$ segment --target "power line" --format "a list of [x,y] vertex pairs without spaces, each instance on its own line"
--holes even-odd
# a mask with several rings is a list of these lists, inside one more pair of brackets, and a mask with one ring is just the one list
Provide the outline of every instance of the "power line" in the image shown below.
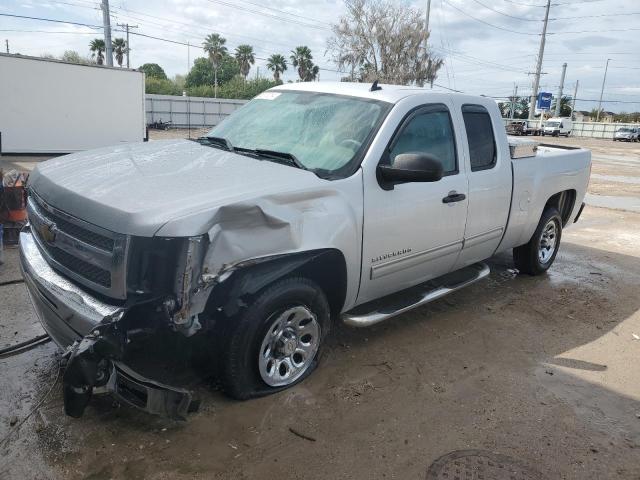
[[[316,25],[285,17],[260,11],[221,0],[206,0],[212,3],[214,3],[222,5],[255,14],[276,19],[290,23],[301,25],[306,27],[311,28],[322,30],[330,30],[329,28],[320,25]],[[309,18],[309,20],[314,21],[314,20]]]
[[505,13],[497,10],[483,3],[478,0],[473,0],[477,3],[487,9],[494,12],[507,17],[523,21],[532,21],[539,22],[543,20],[538,19],[534,19],[516,16]]
[[[144,13],[122,7],[112,7],[112,11],[114,9],[126,12],[127,17],[135,20],[148,23],[159,26],[165,30],[168,29],[166,25],[135,16],[137,15],[176,24],[184,25],[193,31],[194,27],[192,23],[183,22],[176,20]],[[235,33],[230,33],[216,28],[216,31],[229,37],[245,38],[251,40],[263,43],[269,43],[282,46],[289,48],[289,45],[279,42],[275,42],[271,40],[266,40]],[[173,30],[179,33],[184,33],[184,30]],[[200,27],[199,31],[204,32],[204,27]],[[132,16],[130,13],[136,14]]]
[[562,17],[550,18],[549,21],[564,20],[581,19],[590,18],[613,17],[619,16],[640,15],[640,12],[632,12],[628,13],[605,14],[594,15],[576,16]]
[[[473,16],[462,10],[453,4],[448,0],[443,0],[446,4],[458,11],[464,15],[474,20],[494,28],[512,33],[522,35],[535,36],[539,36],[539,34],[523,32],[518,31],[495,25]],[[214,1],[210,0],[208,1]]]
[[600,33],[619,32],[636,31],[640,31],[640,28],[629,28],[627,29],[608,29],[594,30],[572,31],[550,32],[549,31],[548,35],[576,34],[589,33]]
[[331,26],[330,23],[319,20],[313,19],[310,17],[305,16],[289,12],[271,7],[266,6],[251,2],[247,0],[243,0],[243,3],[245,3],[260,7],[264,9],[270,10],[299,18],[313,21]]
[[83,23],[68,21],[57,20],[38,17],[25,16],[12,14],[0,13],[0,16],[10,17],[15,18],[35,20],[50,22],[57,23],[61,23],[80,26],[83,26],[96,29],[103,29],[103,26],[93,25]]

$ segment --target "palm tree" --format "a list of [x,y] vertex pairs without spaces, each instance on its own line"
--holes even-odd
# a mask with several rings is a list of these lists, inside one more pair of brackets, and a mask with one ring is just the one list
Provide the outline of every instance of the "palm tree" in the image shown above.
[[245,44],[238,46],[235,51],[235,57],[238,63],[241,73],[246,81],[248,75],[251,67],[251,65],[255,63],[255,58],[252,46]]
[[112,46],[116,61],[121,68],[123,61],[125,55],[127,51],[127,47],[126,42],[123,38],[115,38],[112,42]]
[[318,66],[311,63],[311,67],[309,69],[307,79],[306,81],[316,81],[319,75],[319,68]]
[[273,72],[275,82],[279,84],[281,75],[287,68],[287,62],[284,56],[280,54],[272,54],[268,59],[267,68]]
[[308,81],[309,74],[309,70],[313,67],[312,57],[310,49],[306,46],[298,46],[292,51],[290,56],[293,66],[296,67],[301,81]]
[[214,69],[214,97],[217,98],[217,74],[219,65],[222,59],[227,53],[227,49],[225,45],[226,39],[215,33],[207,36],[203,44],[203,49],[208,55]]
[[96,62],[98,65],[102,65],[104,61],[105,44],[104,39],[96,38],[91,41],[89,45],[91,53],[91,58],[96,58]]

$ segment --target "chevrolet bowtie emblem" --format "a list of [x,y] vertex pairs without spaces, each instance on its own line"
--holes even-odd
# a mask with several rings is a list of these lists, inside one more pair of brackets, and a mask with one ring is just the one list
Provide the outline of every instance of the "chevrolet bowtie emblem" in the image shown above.
[[41,239],[49,243],[53,243],[56,238],[57,228],[55,224],[42,224],[38,229]]

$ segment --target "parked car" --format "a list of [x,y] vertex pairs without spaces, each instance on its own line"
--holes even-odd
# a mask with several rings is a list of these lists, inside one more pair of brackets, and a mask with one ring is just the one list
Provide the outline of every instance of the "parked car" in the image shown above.
[[486,97],[443,93],[400,86],[310,82],[278,86],[257,96],[197,141],[169,140],[116,146],[59,157],[37,165],[30,177],[28,207],[30,226],[20,234],[20,256],[26,284],[44,328],[69,358],[63,378],[65,412],[80,417],[94,392],[107,393],[148,412],[182,419],[194,404],[190,390],[166,384],[153,371],[141,372],[130,360],[130,351],[144,349],[145,340],[181,338],[195,349],[198,344],[209,353],[224,391],[233,398],[245,399],[279,391],[303,381],[316,367],[334,319],[362,328],[390,318],[487,277],[490,268],[482,261],[497,253],[512,250],[516,268],[529,275],[542,275],[556,260],[563,229],[579,219],[589,179],[591,157],[588,149],[544,146],[522,139],[510,146],[496,102]]
[[613,140],[616,141],[639,141],[639,132],[638,128],[626,127],[620,127],[615,132]]
[[563,135],[568,137],[571,133],[572,127],[572,123],[571,119],[567,118],[558,117],[554,117],[546,121],[542,130],[542,136],[549,135],[554,136],[558,136]]
[[526,135],[526,121],[511,121],[506,127],[506,131],[508,135],[520,136],[521,135]]

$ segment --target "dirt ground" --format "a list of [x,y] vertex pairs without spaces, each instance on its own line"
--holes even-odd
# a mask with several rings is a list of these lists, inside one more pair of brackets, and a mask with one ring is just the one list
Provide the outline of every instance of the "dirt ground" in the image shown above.
[[[509,456],[546,479],[640,479],[640,183],[640,144],[621,144],[599,140],[545,139],[547,143],[579,144],[592,148],[594,161],[588,203],[580,221],[563,232],[562,248],[550,273],[536,278],[514,274],[510,255],[492,257],[490,278],[431,304],[365,330],[337,325],[318,371],[300,385],[279,394],[244,402],[231,401],[204,382],[196,388],[203,406],[184,423],[150,416],[104,398],[94,401],[80,420],[63,415],[56,349],[50,342],[20,355],[0,359],[0,478],[52,479],[272,479],[425,479],[428,467],[443,454],[474,448]],[[30,338],[41,332],[22,285],[10,282],[19,279],[16,250],[9,249],[0,272],[0,348]],[[29,168],[33,162],[2,157],[5,167],[21,161]]]

